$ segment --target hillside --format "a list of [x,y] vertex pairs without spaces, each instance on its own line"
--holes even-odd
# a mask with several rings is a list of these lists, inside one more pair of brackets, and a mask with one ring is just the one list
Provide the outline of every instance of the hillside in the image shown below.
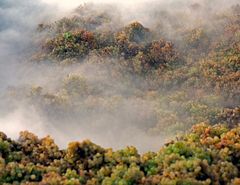
[[[76,185],[80,184],[127,185],[143,184],[180,185],[240,185],[240,14],[240,4],[234,3],[224,6],[216,0],[196,3],[189,2],[172,4],[150,3],[127,10],[113,4],[84,4],[64,16],[50,19],[45,18],[43,22],[30,21],[34,26],[19,22],[14,22],[12,17],[3,17],[3,26],[0,30],[0,56],[3,60],[0,64],[0,132],[0,159],[0,184],[43,185]],[[0,3],[0,10],[10,9],[7,2]],[[80,142],[71,142],[65,150],[66,143],[74,140],[84,140]],[[36,137],[48,134],[52,135],[42,138]],[[34,31],[22,31],[33,27]],[[22,130],[18,139],[15,134]],[[9,27],[12,22],[17,26]],[[19,40],[18,46],[13,40]]]

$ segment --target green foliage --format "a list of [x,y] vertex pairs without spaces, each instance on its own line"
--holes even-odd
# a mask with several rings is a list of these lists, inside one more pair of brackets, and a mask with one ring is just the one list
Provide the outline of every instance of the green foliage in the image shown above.
[[[13,158],[10,163],[4,155],[0,159],[0,183],[23,183],[37,182],[40,184],[61,184],[65,185],[92,184],[103,184],[107,185],[120,184],[126,185],[143,184],[201,184],[229,184],[238,182],[240,162],[239,158],[240,154],[240,126],[231,129],[223,125],[212,126],[202,123],[194,126],[190,132],[165,145],[157,153],[149,152],[140,156],[135,147],[130,147],[117,151],[110,149],[105,149],[88,141],[70,143],[66,150],[61,151],[57,148],[51,147],[56,145],[48,138],[39,139],[31,133],[24,132],[18,141],[8,140],[10,145],[18,144],[22,153],[21,159]],[[59,155],[46,155],[44,159],[34,157],[47,153],[42,151],[43,144],[47,148],[49,148],[48,153],[56,153]],[[20,149],[12,148],[9,154],[13,155]],[[37,146],[33,143],[39,143]]]

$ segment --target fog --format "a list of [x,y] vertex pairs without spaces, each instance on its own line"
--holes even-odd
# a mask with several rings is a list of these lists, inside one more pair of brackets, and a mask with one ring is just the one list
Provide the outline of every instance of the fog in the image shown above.
[[[73,140],[80,140],[89,139],[96,143],[106,147],[121,148],[128,145],[134,145],[141,151],[152,150],[156,150],[168,139],[173,136],[162,134],[153,136],[147,132],[144,123],[149,126],[155,122],[154,106],[152,101],[131,96],[137,89],[122,81],[117,82],[108,74],[111,67],[104,65],[98,65],[91,63],[91,58],[85,63],[80,63],[65,66],[49,62],[48,60],[38,63],[31,60],[32,55],[39,49],[39,44],[46,33],[37,33],[38,24],[43,23],[49,24],[71,14],[71,10],[84,3],[93,3],[95,7],[102,7],[104,3],[113,4],[117,7],[116,12],[120,12],[120,17],[116,16],[120,21],[112,23],[113,26],[126,25],[133,21],[140,21],[143,25],[156,30],[156,24],[161,21],[165,24],[165,28],[159,31],[158,36],[163,35],[171,40],[180,40],[174,34],[171,20],[166,20],[160,16],[159,18],[158,11],[165,10],[174,17],[181,11],[194,16],[193,18],[185,17],[178,23],[190,28],[196,21],[199,15],[203,21],[207,21],[208,16],[204,14],[207,8],[198,14],[193,12],[188,8],[190,4],[196,3],[201,1],[187,1],[183,3],[179,0],[172,0],[167,2],[161,1],[148,1],[144,0],[124,1],[105,0],[101,1],[67,0],[45,0],[39,1],[23,0],[19,1],[9,0],[4,0],[0,2],[0,112],[0,130],[6,133],[9,137],[17,138],[20,131],[28,130],[41,137],[50,134],[61,147],[65,147],[67,143]],[[102,98],[105,97],[107,102],[101,102],[96,98],[97,105],[96,110],[88,112],[86,106],[91,106],[90,97],[85,97],[82,104],[73,101],[74,105],[69,108],[69,106],[53,109],[49,109],[41,104],[41,100],[32,100],[29,96],[32,87],[43,87],[43,94],[53,93],[64,97],[64,93],[61,89],[64,85],[64,80],[73,75],[83,76],[92,92],[95,87]],[[215,8],[210,4],[206,7],[217,9],[227,4],[230,6],[238,1],[227,1],[221,0]],[[105,110],[103,104],[108,104],[112,101],[117,101],[118,103],[111,105],[113,110]],[[142,80],[134,76],[137,85]],[[109,14],[114,14],[114,10]],[[154,18],[154,14],[158,17]]]

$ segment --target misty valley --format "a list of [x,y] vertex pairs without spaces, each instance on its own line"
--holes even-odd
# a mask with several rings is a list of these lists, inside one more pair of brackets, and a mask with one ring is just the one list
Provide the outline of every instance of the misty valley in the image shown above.
[[115,1],[80,1],[76,8],[69,10],[63,0],[61,7],[38,0],[33,2],[29,0],[16,1],[12,0],[2,0],[0,6],[0,185],[31,185],[135,185],[139,184],[150,185],[240,185],[240,2],[236,0],[189,0],[185,1],[175,0],[165,1],[159,0],[123,2],[119,3]]

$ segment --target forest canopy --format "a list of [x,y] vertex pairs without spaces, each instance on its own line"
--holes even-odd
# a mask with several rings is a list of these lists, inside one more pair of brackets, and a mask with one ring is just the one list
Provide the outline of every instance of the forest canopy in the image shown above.
[[[0,30],[0,57],[5,61],[0,63],[0,146],[0,184],[7,185],[83,185],[137,185],[240,185],[240,5],[233,0],[226,7],[221,0],[204,1],[196,3],[191,1],[179,3],[148,3],[127,9],[111,4],[83,4],[69,13],[50,19],[49,9],[43,21],[35,21],[36,13],[32,4],[23,0],[19,11],[26,11],[30,6],[29,19],[19,19],[15,22],[9,10],[13,9],[17,11],[12,2],[0,2],[0,18],[3,11],[6,15],[0,21],[3,26]],[[37,137],[48,134],[52,135],[41,138]],[[20,132],[20,136],[16,138],[16,132]]]

